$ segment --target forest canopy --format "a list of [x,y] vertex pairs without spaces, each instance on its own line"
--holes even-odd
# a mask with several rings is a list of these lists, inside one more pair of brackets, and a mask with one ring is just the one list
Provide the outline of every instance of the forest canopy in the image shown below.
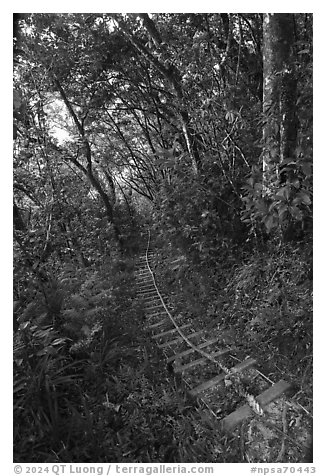
[[[311,213],[312,144],[311,41],[312,20],[310,14],[267,15],[257,14],[210,14],[25,14],[17,23],[17,38],[15,43],[14,112],[15,161],[14,165],[15,223],[19,229],[37,213],[44,226],[55,198],[57,208],[71,191],[71,180],[77,185],[81,209],[85,201],[96,197],[115,235],[120,237],[113,211],[118,196],[133,194],[141,204],[146,200],[165,219],[187,220],[184,233],[194,249],[200,245],[202,237],[213,240],[211,248],[225,235],[246,237],[249,233],[279,232],[290,238],[300,230],[309,228]],[[183,192],[184,184],[196,188],[191,210],[175,210],[173,196]]]
[[[290,328],[298,354],[297,369],[312,340],[311,319],[304,323],[284,305],[285,294],[311,312],[308,287],[299,295],[299,285],[310,283],[312,275],[312,151],[313,135],[312,112],[312,13],[290,13],[27,13],[14,15],[13,128],[13,183],[15,382],[18,458],[25,459],[32,446],[36,460],[43,459],[34,444],[55,429],[53,446],[60,455],[62,415],[71,418],[72,429],[66,444],[71,449],[73,436],[79,429],[72,424],[78,418],[65,399],[67,393],[84,402],[75,382],[81,370],[71,356],[78,355],[103,370],[106,348],[101,339],[110,335],[103,316],[109,308],[114,324],[126,310],[132,267],[130,261],[143,248],[144,230],[151,228],[158,246],[178,259],[177,278],[167,276],[194,297],[200,288],[206,316],[212,311],[218,290],[226,294],[236,292],[258,309],[255,295],[261,295],[265,306],[274,306],[269,314],[259,310],[263,338],[285,335]],[[233,323],[240,333],[249,333],[244,317],[239,315],[239,301],[230,301]],[[101,361],[92,362],[96,352],[92,346],[101,345]],[[36,436],[23,442],[31,424]],[[259,289],[259,275],[266,288]],[[42,401],[44,390],[49,401]],[[262,266],[250,263],[251,258]]]

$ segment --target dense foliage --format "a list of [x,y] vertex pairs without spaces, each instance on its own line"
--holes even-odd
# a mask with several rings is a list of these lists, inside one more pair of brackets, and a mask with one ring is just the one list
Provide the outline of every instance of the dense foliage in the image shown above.
[[[192,415],[184,397],[165,389],[165,371],[155,377],[147,352],[158,361],[157,353],[137,331],[144,317],[135,299],[132,275],[134,257],[144,245],[140,231],[148,224],[155,232],[155,242],[163,257],[178,262],[167,270],[158,257],[162,286],[196,317],[196,309],[208,327],[220,322],[247,341],[249,351],[263,341],[271,359],[280,354],[287,358],[278,364],[283,372],[290,372],[301,389],[309,388],[304,404],[311,405],[311,381],[306,372],[311,371],[312,187],[312,14],[289,14],[285,35],[288,51],[272,36],[282,29],[282,15],[244,14],[41,14],[33,13],[14,16],[14,284],[14,375],[15,457],[17,461],[226,461],[225,448],[214,442],[214,429],[198,415]],[[273,63],[274,58],[285,58],[280,64]]]

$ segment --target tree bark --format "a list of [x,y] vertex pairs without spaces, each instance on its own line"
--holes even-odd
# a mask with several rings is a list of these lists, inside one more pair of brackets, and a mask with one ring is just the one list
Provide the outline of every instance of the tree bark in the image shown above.
[[70,159],[88,178],[91,184],[99,194],[103,202],[105,208],[108,221],[113,229],[115,237],[120,247],[121,247],[121,233],[118,227],[114,222],[113,209],[108,195],[95,175],[93,171],[92,156],[91,148],[88,140],[87,139],[83,125],[79,120],[58,79],[54,77],[54,82],[74,122],[83,142],[85,150],[84,150],[87,161],[87,169],[75,159]]
[[265,14],[263,21],[263,74],[264,78],[263,99],[263,110],[265,118],[265,123],[263,133],[264,146],[263,153],[263,166],[265,189],[268,193],[273,183],[279,180],[279,168],[283,160],[292,156],[296,147],[297,127],[297,119],[295,111],[296,95],[296,84],[293,57],[294,38],[293,15],[280,13],[278,14]]

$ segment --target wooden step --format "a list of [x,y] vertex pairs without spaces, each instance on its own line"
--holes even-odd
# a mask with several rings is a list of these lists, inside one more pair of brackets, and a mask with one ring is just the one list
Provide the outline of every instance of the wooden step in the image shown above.
[[154,294],[150,296],[143,297],[144,304],[146,305],[150,304],[150,300],[155,301],[159,301],[161,302],[160,296],[156,293],[157,294]]
[[146,300],[148,301],[143,300],[143,303],[145,311],[150,308],[148,307],[151,306],[155,306],[163,303],[162,302],[157,296],[157,298],[150,300]]
[[162,302],[159,297],[160,296],[152,296],[145,299],[146,298],[142,298],[143,303],[145,307],[145,308],[152,304],[162,303]]
[[155,318],[159,316],[164,315],[166,316],[167,315],[165,310],[161,310],[163,311],[152,314],[148,314],[147,312],[147,316],[152,319],[153,318]]
[[[177,332],[177,330],[174,326],[174,328],[167,331],[162,332],[158,334],[153,335],[154,340],[155,339],[166,336],[167,335]],[[184,325],[179,327],[180,330],[182,330],[190,327],[192,325],[190,324],[186,324]]]
[[144,306],[145,310],[149,308],[150,305],[154,306],[160,304],[158,303],[162,304],[162,302],[159,297],[155,297],[155,300],[152,296],[151,300],[144,301]]
[[[207,381],[199,385],[190,391],[191,396],[195,396],[204,391],[216,385],[222,381],[223,381],[226,376],[227,375],[223,372],[218,375]],[[249,358],[238,364],[232,368],[230,370],[231,373],[235,373],[240,372],[251,367],[256,364],[256,360],[252,358]]]
[[162,304],[159,305],[150,307],[146,307],[145,310],[146,312],[159,309],[162,308],[160,309],[164,310],[164,306],[163,308]]
[[[146,315],[148,311],[151,312],[160,309],[165,310],[163,305],[162,307],[162,305],[161,301],[158,300],[157,302],[153,303],[148,303],[148,305],[147,306],[143,306],[145,313]],[[150,305],[151,307],[148,306]]]
[[[279,381],[267,389],[258,396],[256,398],[257,401],[263,409],[270,403],[275,400],[279,397],[290,388],[291,388],[291,384],[283,380]],[[227,432],[231,432],[236,426],[244,420],[255,415],[253,411],[247,403],[230,414],[222,420],[222,426],[223,430]]]
[[[175,354],[171,356],[167,359],[167,363],[169,363],[184,357],[197,351],[191,348],[176,354]],[[197,347],[200,349],[204,348],[219,341],[221,339],[217,338],[213,338],[196,346]]]
[[156,300],[161,302],[160,299],[160,297],[156,294],[152,294],[154,295],[147,296],[143,296],[142,299],[143,300],[145,305],[147,304],[147,305]]
[[[158,345],[159,348],[163,348],[167,347],[171,345],[173,345],[180,342],[184,340],[181,336],[180,337],[175,339],[171,341],[166,342]],[[186,336],[188,339],[194,337],[201,335],[204,332],[202,331],[198,331]]]
[[170,323],[171,322],[170,319],[166,318],[162,320],[151,325],[147,326],[147,329],[154,329],[163,325],[167,323]]
[[[205,362],[209,362],[209,361],[206,357],[202,357],[183,365],[177,366],[173,370],[178,373],[183,372],[195,366],[204,364]],[[227,348],[229,349],[225,349],[208,354],[212,357],[219,357],[225,354],[235,350],[235,348]]]

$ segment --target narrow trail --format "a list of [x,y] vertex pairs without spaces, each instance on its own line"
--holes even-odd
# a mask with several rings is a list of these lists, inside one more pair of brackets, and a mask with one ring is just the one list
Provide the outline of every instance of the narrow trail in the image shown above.
[[274,382],[257,367],[263,368],[265,362],[258,362],[254,356],[243,355],[236,342],[229,345],[224,341],[223,332],[209,333],[202,329],[197,329],[195,324],[187,318],[180,315],[174,316],[167,297],[161,294],[151,266],[155,254],[151,246],[151,237],[149,231],[146,248],[138,258],[136,265],[136,278],[137,294],[144,307],[146,318],[145,331],[149,333],[165,356],[166,363],[188,390],[190,398],[199,400],[210,411],[224,435],[241,437],[242,459],[248,462],[306,462],[310,438],[311,416],[305,408],[291,399],[292,383],[284,379]]

